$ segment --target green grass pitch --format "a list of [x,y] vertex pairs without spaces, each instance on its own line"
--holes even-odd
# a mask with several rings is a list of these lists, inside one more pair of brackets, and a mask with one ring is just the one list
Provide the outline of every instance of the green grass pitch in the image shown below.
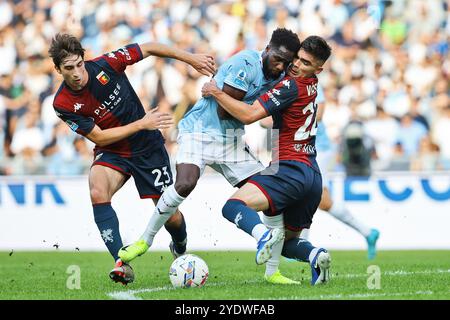
[[[259,300],[278,299],[298,300],[303,299],[362,299],[366,300],[381,299],[450,299],[450,251],[381,251],[375,260],[367,261],[365,251],[331,251],[332,259],[331,282],[323,286],[311,287],[309,283],[311,275],[309,265],[283,259],[280,268],[284,275],[297,280],[302,280],[302,284],[286,286],[269,284],[263,281],[264,266],[257,266],[254,261],[254,253],[237,251],[206,251],[192,252],[203,258],[209,266],[210,275],[204,288],[173,289],[169,281],[168,270],[172,260],[170,252],[149,252],[132,263],[136,276],[135,282],[127,286],[111,282],[107,276],[113,265],[111,257],[107,253],[75,252],[54,252],[0,252],[0,299],[131,299],[236,300],[255,299]],[[79,290],[75,278],[79,271]]]

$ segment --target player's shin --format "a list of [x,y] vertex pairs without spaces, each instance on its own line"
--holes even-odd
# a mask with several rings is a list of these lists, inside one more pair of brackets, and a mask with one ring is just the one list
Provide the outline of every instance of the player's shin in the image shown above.
[[168,220],[176,211],[179,205],[183,202],[185,198],[179,195],[173,185],[169,186],[161,196],[156,206],[153,214],[151,217],[146,229],[141,237],[141,239],[145,240],[150,247],[156,234]]
[[[274,274],[278,269],[281,255],[283,247],[283,241],[280,241],[272,247],[272,257],[267,261],[265,275],[270,276]],[[263,221],[266,226],[270,228],[284,228],[283,217],[282,215],[279,215],[271,217],[264,215],[263,217]]]
[[105,203],[93,204],[93,208],[95,221],[100,232],[102,238],[109,251],[113,257],[116,262],[118,258],[118,252],[123,245],[119,230],[119,222],[116,213],[112,207],[110,202]]
[[180,211],[178,215],[172,216],[178,218],[173,221],[169,220],[164,226],[171,236],[174,249],[176,253],[181,254],[185,253],[186,249],[187,239],[186,225],[185,220],[183,215]]
[[334,203],[331,208],[330,207],[329,213],[337,219],[351,227],[360,233],[365,237],[368,237],[371,231],[366,225],[361,222],[350,213],[343,203]]
[[282,254],[284,257],[294,259],[305,262],[310,262],[317,252],[319,248],[315,248],[309,241],[301,238],[294,238],[285,242],[283,248]]
[[243,201],[235,199],[231,199],[227,201],[222,210],[223,216],[228,220],[233,223],[238,227],[253,237],[258,241],[262,236],[268,229],[262,222],[258,213],[254,210],[248,207]]

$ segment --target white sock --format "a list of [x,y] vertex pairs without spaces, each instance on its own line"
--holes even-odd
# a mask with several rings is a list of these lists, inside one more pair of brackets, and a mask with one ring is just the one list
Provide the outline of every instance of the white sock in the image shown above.
[[168,220],[176,211],[179,205],[183,202],[185,198],[179,195],[175,189],[174,184],[173,184],[167,188],[161,196],[158,202],[147,226],[141,238],[145,240],[150,247],[156,234]]
[[[280,241],[280,242],[272,247],[272,257],[266,262],[266,266],[265,275],[270,276],[274,274],[278,269],[280,263],[280,259],[282,252],[284,241]],[[263,222],[270,228],[280,228],[284,229],[283,215],[269,216],[263,215]]]
[[302,229],[302,230],[299,237],[304,239],[306,240],[310,239],[309,238],[310,229],[306,228]]
[[264,224],[259,224],[255,226],[252,231],[252,236],[257,240],[255,241],[259,241],[264,234],[268,229]]
[[272,249],[272,256],[266,263],[266,267],[265,274],[266,276],[270,276],[274,274],[277,270],[280,262],[280,259],[284,243],[285,242],[281,241],[280,242],[273,246]]
[[360,233],[365,237],[367,237],[370,233],[370,228],[369,228],[354,217],[344,205],[345,204],[334,203],[333,205],[328,212],[337,219],[351,227]]

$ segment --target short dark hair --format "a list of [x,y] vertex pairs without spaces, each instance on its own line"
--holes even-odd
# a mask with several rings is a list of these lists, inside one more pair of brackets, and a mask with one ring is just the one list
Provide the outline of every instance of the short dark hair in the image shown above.
[[332,49],[331,48],[324,39],[319,36],[310,36],[303,40],[301,44],[301,49],[305,50],[308,53],[312,55],[316,58],[319,59],[324,62],[328,59],[331,54]]
[[84,54],[85,50],[82,46],[80,42],[75,36],[68,34],[62,34],[58,33],[52,40],[50,47],[48,51],[49,55],[52,59],[54,64],[59,68],[63,60],[70,55],[74,55],[81,56],[84,60]]
[[290,30],[283,28],[277,28],[272,34],[269,44],[272,46],[279,47],[283,46],[287,48],[288,50],[297,54],[297,53],[300,48],[300,41],[297,34],[293,32]]

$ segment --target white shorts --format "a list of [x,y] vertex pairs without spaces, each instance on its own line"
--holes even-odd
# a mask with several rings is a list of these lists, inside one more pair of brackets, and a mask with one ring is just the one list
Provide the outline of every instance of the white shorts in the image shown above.
[[334,154],[335,153],[331,150],[326,150],[328,151],[323,151],[317,152],[316,160],[322,175],[322,183],[323,187],[325,187],[329,188],[328,171],[329,166],[330,168],[332,158]]
[[176,159],[176,164],[186,163],[197,165],[200,169],[200,175],[202,175],[206,166],[209,166],[224,176],[229,183],[234,186],[249,177],[261,171],[266,167],[253,155],[248,147],[239,138],[239,142],[231,143],[225,143],[223,139],[215,137],[211,135],[200,133],[180,133],[177,138],[178,148]]

